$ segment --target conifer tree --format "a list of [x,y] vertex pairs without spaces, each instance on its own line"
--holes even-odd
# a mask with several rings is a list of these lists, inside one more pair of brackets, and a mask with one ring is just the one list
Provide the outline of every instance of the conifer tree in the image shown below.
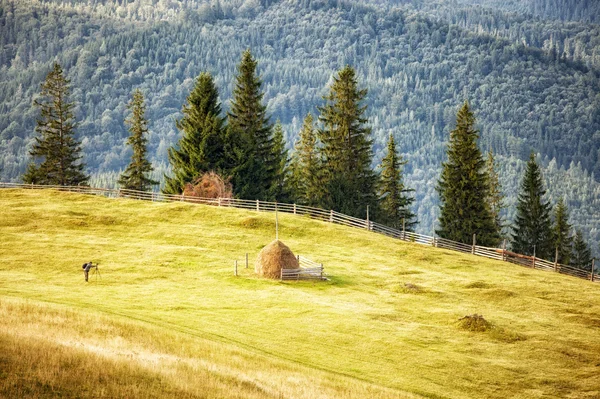
[[591,269],[591,265],[592,259],[591,252],[589,247],[585,241],[582,234],[580,230],[576,230],[576,231],[573,243],[573,249],[570,266],[571,265],[586,271]]
[[520,191],[518,198],[516,219],[512,228],[512,248],[515,252],[527,255],[533,255],[535,250],[535,255],[540,258],[551,260],[554,258],[554,253],[550,215],[551,208],[549,202],[544,200],[545,191],[543,185],[541,173],[535,159],[535,155],[532,153],[526,167],[525,175],[521,184]]
[[305,118],[296,143],[290,164],[290,182],[291,190],[294,201],[302,205],[315,206],[319,206],[322,190],[322,183],[321,179],[322,174],[321,165],[313,116],[309,113]]
[[238,67],[238,73],[228,116],[228,154],[234,192],[241,198],[246,199],[273,200],[272,188],[279,160],[273,157],[273,148],[274,144],[272,129],[266,113],[266,106],[262,104],[263,93],[261,89],[261,82],[256,72],[257,63],[250,51],[246,50]]
[[359,89],[354,69],[348,65],[335,76],[328,95],[324,97],[325,103],[324,107],[319,107],[320,115],[319,119],[324,127],[318,131],[318,137],[323,146],[319,149],[325,166],[322,206],[357,217],[365,218],[368,205],[374,215],[377,202],[376,188],[377,180],[375,174],[371,167],[373,155],[371,135],[371,129],[364,125],[368,122],[364,115],[367,108],[362,103],[367,93],[367,89]]
[[554,245],[558,255],[557,262],[561,264],[568,265],[570,262],[572,245],[571,226],[568,222],[569,215],[567,207],[562,197],[558,200],[555,210],[554,225],[553,229]]
[[381,172],[379,192],[380,204],[380,219],[386,224],[391,227],[400,228],[404,227],[407,231],[414,231],[414,226],[417,224],[416,215],[409,209],[415,199],[406,195],[414,190],[405,187],[403,181],[402,168],[407,162],[397,153],[394,138],[391,133],[388,142],[387,152],[381,163]]
[[504,203],[504,196],[502,192],[502,188],[499,180],[499,176],[496,170],[496,165],[494,156],[491,150],[487,153],[486,164],[486,170],[489,187],[487,202],[490,208],[490,211],[494,220],[497,231],[502,235],[502,231],[504,227],[504,223],[501,212],[505,208]]
[[[30,183],[48,185],[72,185],[87,184],[88,177],[83,173],[84,164],[80,162],[81,154],[80,142],[75,139],[75,125],[73,111],[74,103],[69,102],[69,85],[70,81],[63,76],[63,71],[60,65],[55,62],[52,70],[47,76],[41,87],[40,99],[34,102],[36,106],[40,108],[40,114],[35,130],[39,135],[36,139],[30,154],[34,159],[29,165],[23,179],[24,183]],[[42,158],[40,163],[35,162],[35,158]]]
[[131,111],[131,115],[126,120],[131,134],[126,143],[131,146],[133,151],[131,161],[126,169],[121,175],[118,182],[121,188],[142,191],[150,191],[153,185],[160,183],[151,179],[147,175],[153,171],[153,167],[146,157],[147,149],[146,150],[147,140],[145,136],[148,132],[148,123],[145,114],[146,108],[143,93],[138,89],[134,91],[132,98],[127,107]]
[[456,126],[451,132],[447,151],[448,161],[443,163],[440,177],[437,188],[440,198],[440,207],[439,230],[435,231],[440,237],[464,243],[471,243],[474,233],[478,244],[486,246],[495,246],[499,244],[500,234],[487,201],[489,197],[489,189],[488,178],[483,157],[477,143],[479,135],[475,127],[475,119],[467,101],[457,113]]
[[173,177],[165,176],[165,187],[162,192],[169,194],[178,194],[182,193],[186,184],[194,181],[208,171],[215,171],[222,174],[225,167],[224,158],[224,120],[221,116],[221,107],[218,97],[218,91],[210,74],[204,71],[197,77],[193,91],[187,96],[187,101],[182,110],[184,116],[175,123],[182,135],[177,147],[170,147],[168,153],[169,161],[173,169]]
[[272,156],[276,164],[275,174],[271,191],[271,197],[279,202],[289,202],[291,198],[288,182],[288,164],[289,162],[288,151],[285,145],[285,140],[283,132],[283,127],[278,119],[274,127],[273,146],[273,152]]

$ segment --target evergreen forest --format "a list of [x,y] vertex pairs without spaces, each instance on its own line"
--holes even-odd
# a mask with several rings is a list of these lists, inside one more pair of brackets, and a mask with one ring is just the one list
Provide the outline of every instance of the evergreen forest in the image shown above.
[[409,202],[418,222],[414,230],[427,234],[440,229],[440,199],[436,189],[459,108],[467,100],[475,117],[480,151],[493,152],[504,199],[502,219],[507,224],[516,219],[519,188],[533,153],[538,161],[546,200],[553,209],[560,201],[568,210],[568,223],[597,255],[600,231],[600,3],[589,0],[377,0],[363,1],[339,0],[0,0],[0,181],[22,181],[30,160],[28,155],[34,148],[40,86],[57,61],[69,82],[74,128],[91,186],[115,187],[132,159],[133,147],[127,144],[131,126],[125,123],[133,91],[139,89],[144,95],[147,155],[153,169],[150,180],[159,181],[164,189],[166,175],[174,175],[169,163],[170,149],[182,138],[178,123],[185,115],[184,106],[200,73],[210,73],[224,116],[235,112],[236,75],[241,53],[250,48],[262,86],[265,123],[277,123],[292,160],[294,143],[299,140],[307,114],[314,115],[315,129],[326,132],[328,121],[317,118],[338,72],[348,65],[353,66],[358,87],[368,90],[363,99],[365,127],[372,145],[372,170],[389,158],[389,137],[402,160],[403,182],[415,199]]

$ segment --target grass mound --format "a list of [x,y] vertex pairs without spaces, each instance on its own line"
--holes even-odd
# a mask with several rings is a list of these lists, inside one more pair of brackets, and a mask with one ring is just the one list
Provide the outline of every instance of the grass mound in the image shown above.
[[491,288],[494,286],[492,285],[482,281],[476,281],[465,285],[465,288],[472,289],[486,289]]
[[459,321],[459,325],[462,329],[473,332],[484,332],[492,329],[492,324],[488,321],[481,315],[475,314],[471,314],[473,315],[469,315],[462,317]]

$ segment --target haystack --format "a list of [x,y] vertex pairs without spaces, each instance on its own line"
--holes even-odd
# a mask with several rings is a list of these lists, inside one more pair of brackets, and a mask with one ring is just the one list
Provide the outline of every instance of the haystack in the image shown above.
[[300,268],[297,258],[289,248],[279,240],[275,240],[263,248],[259,253],[255,267],[256,273],[260,276],[270,278],[280,278],[281,269],[296,269]]

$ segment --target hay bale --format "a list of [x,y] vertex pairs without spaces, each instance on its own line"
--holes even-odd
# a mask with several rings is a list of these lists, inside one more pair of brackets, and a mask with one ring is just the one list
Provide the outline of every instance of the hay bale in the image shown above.
[[281,269],[296,269],[300,268],[297,258],[289,248],[279,240],[275,240],[263,248],[259,253],[255,267],[255,270],[258,275],[269,278],[280,278]]

